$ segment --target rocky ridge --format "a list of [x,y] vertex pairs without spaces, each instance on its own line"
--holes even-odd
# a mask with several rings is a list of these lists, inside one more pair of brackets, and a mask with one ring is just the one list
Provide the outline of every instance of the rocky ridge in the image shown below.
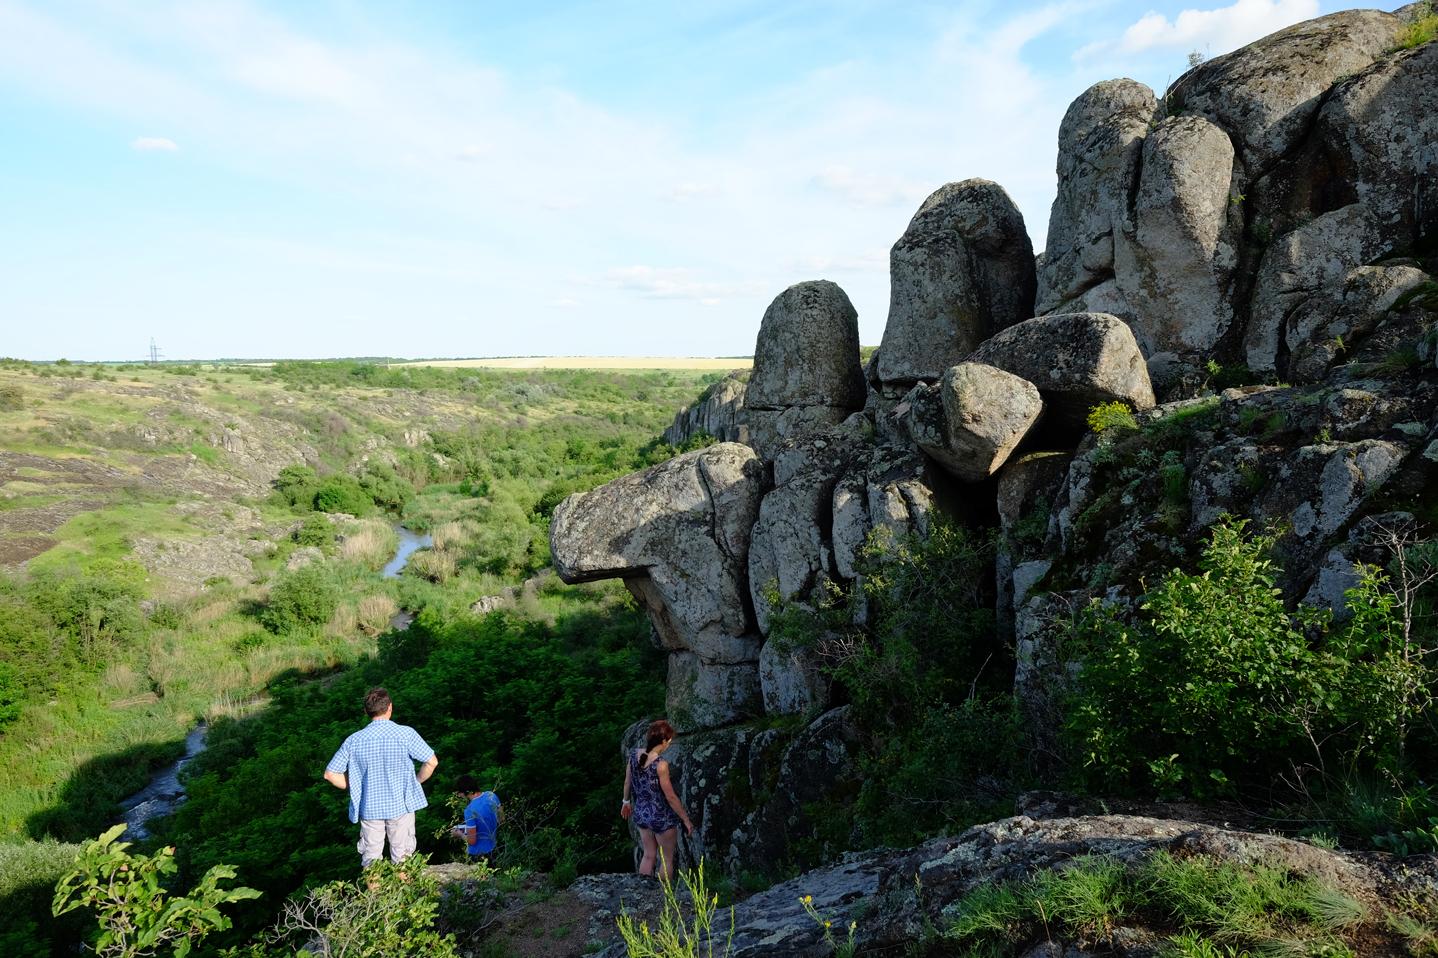
[[[1179,563],[1221,513],[1282,524],[1288,595],[1337,602],[1366,518],[1437,489],[1438,200],[1433,184],[1438,44],[1393,50],[1408,12],[1345,11],[1294,26],[1189,71],[1160,97],[1131,79],[1100,82],[1073,102],[1059,131],[1058,188],[1044,253],[1035,258],[1019,212],[998,184],[976,179],[945,185],[925,200],[891,251],[891,308],[881,347],[861,375],[853,306],[833,282],[802,282],[779,294],[762,319],[748,388],[730,380],[676,420],[728,440],[567,500],[555,514],[550,543],[565,580],[621,577],[652,616],[657,644],[670,653],[668,713],[681,727],[680,790],[701,823],[688,848],[734,871],[753,861],[781,860],[790,842],[812,830],[804,796],[842,794],[855,781],[854,730],[809,654],[769,639],[774,603],[812,603],[821,587],[854,582],[859,551],[876,530],[924,535],[938,517],[999,533],[993,594],[1001,631],[1016,641],[1015,686],[1041,736],[1052,684],[1066,673],[1044,638],[1054,614],[1091,594],[1136,595],[1140,578]],[[1105,402],[1127,405],[1140,428],[1119,444],[1087,430],[1090,409]]]

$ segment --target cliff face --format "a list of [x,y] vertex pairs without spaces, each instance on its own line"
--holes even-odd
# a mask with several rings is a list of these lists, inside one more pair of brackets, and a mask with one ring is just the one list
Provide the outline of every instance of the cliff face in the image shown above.
[[[1407,12],[1347,11],[1297,25],[1188,72],[1161,97],[1131,79],[1101,82],[1073,102],[1059,131],[1058,188],[1045,250],[1036,261],[1020,214],[999,185],[978,179],[943,186],[925,201],[892,249],[892,300],[881,348],[861,372],[855,312],[841,289],[825,280],[799,284],[779,294],[762,319],[750,384],[725,383],[680,419],[728,440],[564,501],[550,532],[558,570],[567,581],[620,576],[652,615],[657,643],[670,652],[669,714],[686,732],[683,788],[702,811],[694,845],[731,865],[774,858],[775,844],[804,829],[804,796],[848,787],[852,732],[811,656],[768,641],[773,601],[807,603],[824,584],[853,581],[858,550],[875,529],[924,534],[937,513],[1000,532],[995,587],[1001,629],[1018,643],[1017,689],[1041,723],[1046,681],[1063,670],[1044,652],[1048,611],[1098,589],[1136,594],[1139,577],[1175,565],[1222,512],[1282,524],[1289,595],[1334,603],[1361,547],[1363,517],[1438,486],[1435,337],[1438,320],[1438,43],[1393,51]],[[1112,401],[1128,405],[1145,429],[1118,454],[1086,429],[1091,408]],[[803,716],[796,733],[746,723],[762,716]],[[1017,536],[1018,524],[1048,514],[1047,534]],[[785,797],[740,803],[739,795]]]

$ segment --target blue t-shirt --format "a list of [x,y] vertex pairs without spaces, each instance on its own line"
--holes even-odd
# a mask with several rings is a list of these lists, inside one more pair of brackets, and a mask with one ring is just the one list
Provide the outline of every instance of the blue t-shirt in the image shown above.
[[394,819],[427,806],[427,800],[416,777],[415,762],[428,762],[435,754],[414,729],[388,720],[375,720],[346,739],[327,765],[327,771],[346,773],[348,780],[350,821]]
[[468,854],[472,855],[489,853],[495,849],[498,824],[498,813],[501,801],[493,791],[486,791],[469,802],[464,811],[464,827],[476,829],[476,842],[468,847]]

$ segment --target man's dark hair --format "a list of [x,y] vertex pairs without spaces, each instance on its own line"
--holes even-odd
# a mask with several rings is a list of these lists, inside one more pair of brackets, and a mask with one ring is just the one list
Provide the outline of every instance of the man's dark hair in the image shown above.
[[460,776],[456,782],[455,788],[457,792],[468,795],[482,790],[477,780],[471,775],[466,774]]
[[392,700],[388,692],[382,687],[372,688],[365,696],[364,701],[366,713],[371,719],[383,714],[392,706]]

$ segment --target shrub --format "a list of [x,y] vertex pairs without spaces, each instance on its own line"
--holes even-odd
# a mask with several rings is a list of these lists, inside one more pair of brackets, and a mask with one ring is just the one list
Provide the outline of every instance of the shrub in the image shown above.
[[92,946],[102,958],[139,958],[167,949],[178,958],[184,958],[195,944],[213,932],[230,928],[230,920],[218,911],[222,905],[259,897],[259,892],[246,887],[222,888],[220,883],[235,878],[235,870],[227,865],[212,866],[187,895],[177,896],[163,886],[178,871],[173,847],[165,847],[152,856],[128,854],[129,843],[114,841],[127,827],[122,824],[113,827],[83,848],[72,871],[62,877],[56,887],[52,910],[56,918],[83,907],[93,911],[98,921],[98,934]]
[[417,575],[437,583],[445,583],[454,576],[457,566],[457,559],[453,553],[436,549],[419,550],[411,555],[407,568]]
[[24,390],[19,385],[13,384],[0,385],[0,412],[20,411],[24,406]]
[[440,906],[439,881],[427,872],[428,856],[414,854],[397,865],[385,861],[371,866],[358,881],[336,881],[310,890],[303,897],[286,902],[280,920],[265,938],[265,944],[283,947],[286,955],[293,949],[303,949],[317,939],[325,941],[325,954],[331,958],[459,958],[453,937],[434,929]]
[[374,503],[356,478],[346,474],[339,474],[328,477],[321,481],[314,492],[313,507],[318,511],[329,513],[342,513],[362,517],[374,511]]
[[283,468],[274,482],[275,488],[280,497],[292,507],[308,511],[314,507],[314,496],[319,484],[318,476],[311,467],[297,464]]
[[287,633],[304,627],[322,625],[330,620],[339,604],[340,592],[331,572],[324,564],[316,562],[282,575],[271,588],[268,600],[260,615],[262,623],[274,633]]
[[61,877],[71,870],[83,846],[46,839],[42,841],[0,841],[0,954],[17,958],[48,958],[51,954],[73,953],[91,926],[84,916],[76,913],[57,920],[50,915],[55,886]]
[[1228,791],[1239,780],[1261,785],[1303,763],[1320,769],[1367,760],[1397,770],[1403,731],[1427,702],[1426,697],[1404,698],[1403,690],[1428,688],[1433,672],[1423,658],[1406,654],[1384,576],[1370,569],[1348,597],[1355,616],[1346,628],[1330,630],[1326,612],[1303,607],[1288,613],[1276,584],[1279,570],[1267,554],[1274,540],[1246,533],[1246,523],[1224,519],[1212,530],[1196,574],[1171,570],[1142,601],[1134,615],[1096,601],[1079,617],[1067,655],[1084,663],[1066,712],[1069,742],[1087,777],[1107,787],[1137,784],[1201,796]]
[[359,478],[359,486],[375,505],[387,511],[397,513],[402,512],[406,504],[413,498],[415,491],[413,483],[396,473],[392,467],[381,463],[370,463]]
[[1122,431],[1136,431],[1139,427],[1131,409],[1127,403],[1115,401],[1094,406],[1090,410],[1087,417],[1088,426],[1093,432],[1101,434],[1109,430]]
[[325,548],[333,545],[335,536],[333,524],[324,515],[312,514],[307,516],[293,534],[294,541],[301,546],[312,546]]

